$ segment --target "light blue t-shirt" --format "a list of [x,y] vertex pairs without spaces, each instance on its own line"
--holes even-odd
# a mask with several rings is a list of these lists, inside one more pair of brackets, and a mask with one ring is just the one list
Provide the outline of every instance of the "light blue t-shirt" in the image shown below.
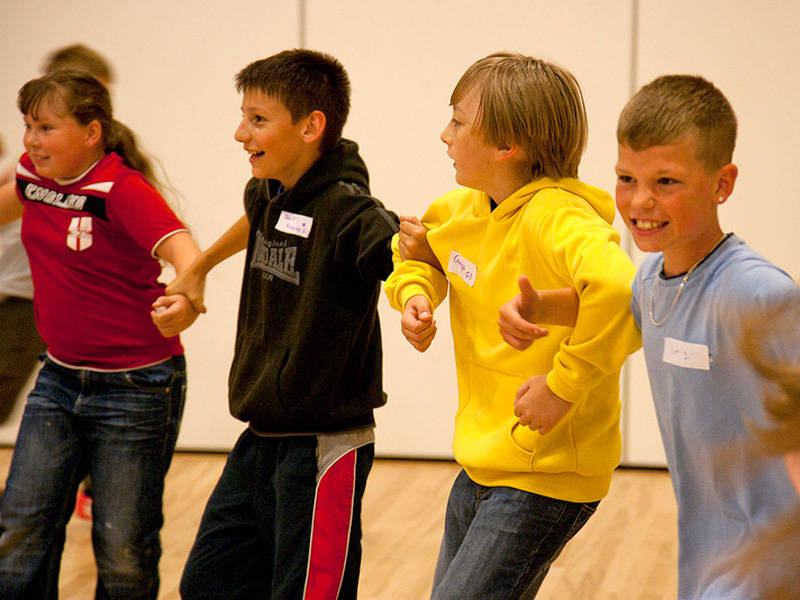
[[[762,383],[738,350],[741,322],[750,309],[764,307],[796,287],[790,277],[732,234],[693,271],[671,312],[667,315],[684,276],[662,277],[663,258],[660,253],[649,255],[638,271],[633,284],[632,312],[641,332],[649,379],[678,507],[679,559],[679,599],[751,600],[758,597],[759,577],[771,578],[768,567],[759,569],[748,582],[718,569],[716,563],[751,540],[757,529],[770,524],[797,505],[798,499],[781,459],[760,459],[744,442],[749,436],[744,420],[766,425],[762,407]],[[661,327],[651,321],[659,322],[667,316]]]

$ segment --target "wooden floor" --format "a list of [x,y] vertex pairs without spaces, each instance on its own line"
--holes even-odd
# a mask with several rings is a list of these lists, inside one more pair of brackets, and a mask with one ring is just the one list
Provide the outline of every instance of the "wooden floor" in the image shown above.
[[[677,542],[675,530],[676,508],[667,473],[660,471],[622,469],[616,472],[609,495],[600,505],[597,512],[559,557],[546,578],[537,600],[630,600],[662,600],[676,597],[676,572]],[[364,552],[359,597],[363,600],[427,600],[442,530],[446,497],[459,468],[451,462],[376,460],[368,482],[363,508]],[[165,524],[162,532],[163,556],[160,564],[162,581],[159,599],[178,600],[178,582],[206,500],[223,467],[225,455],[177,453],[167,478],[165,496]],[[93,596],[95,574],[88,521],[73,518],[69,524],[60,580],[61,600],[84,600]],[[4,482],[12,450],[0,448],[0,479]]]

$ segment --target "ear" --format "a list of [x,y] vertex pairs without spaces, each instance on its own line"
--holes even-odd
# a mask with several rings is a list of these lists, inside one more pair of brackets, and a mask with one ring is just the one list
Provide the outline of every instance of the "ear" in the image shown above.
[[327,122],[325,114],[319,110],[313,110],[305,120],[305,124],[301,133],[306,143],[312,143],[320,140],[325,130]]
[[86,134],[86,142],[87,146],[92,147],[100,143],[102,143],[103,131],[101,124],[97,120],[93,120],[87,125],[85,130]]
[[738,174],[738,168],[732,164],[727,164],[720,169],[718,176],[718,180],[716,194],[719,204],[723,204],[733,192]]
[[509,160],[517,156],[522,156],[523,152],[522,148],[517,145],[513,145],[509,146],[495,149],[494,153],[496,161],[501,162]]

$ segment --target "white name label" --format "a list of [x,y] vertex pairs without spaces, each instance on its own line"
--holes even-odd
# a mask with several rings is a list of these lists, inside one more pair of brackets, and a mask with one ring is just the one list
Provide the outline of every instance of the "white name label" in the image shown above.
[[663,362],[684,368],[710,371],[710,361],[708,345],[691,343],[667,337],[664,340]]
[[474,284],[477,273],[477,269],[476,265],[472,263],[455,251],[451,251],[448,266],[448,271],[457,275],[472,288]]
[[276,230],[286,233],[299,236],[304,238],[308,238],[313,224],[313,218],[303,215],[293,213],[286,211],[282,211],[275,227]]

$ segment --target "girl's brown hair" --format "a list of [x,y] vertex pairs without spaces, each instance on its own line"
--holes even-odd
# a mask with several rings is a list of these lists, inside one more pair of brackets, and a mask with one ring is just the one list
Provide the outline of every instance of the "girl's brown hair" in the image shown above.
[[114,119],[109,92],[103,84],[90,74],[74,70],[61,70],[27,82],[19,91],[17,105],[22,114],[31,114],[35,119],[43,102],[49,102],[55,110],[61,110],[75,118],[83,126],[97,120],[102,129],[104,149],[105,153],[116,152],[127,166],[140,172],[157,188],[162,188],[161,184],[156,176],[150,160],[139,148],[134,134],[128,127]]

